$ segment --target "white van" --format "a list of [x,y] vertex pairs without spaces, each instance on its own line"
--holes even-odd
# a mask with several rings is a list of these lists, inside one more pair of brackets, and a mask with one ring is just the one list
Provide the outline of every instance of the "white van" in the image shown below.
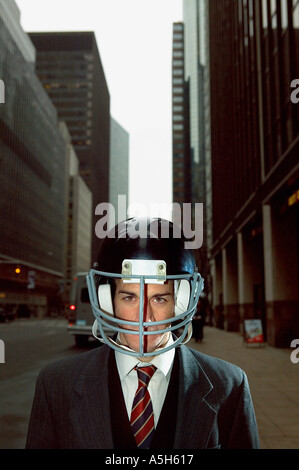
[[68,318],[68,332],[73,335],[77,346],[86,346],[92,336],[92,328],[95,318],[93,314],[89,298],[89,295],[86,280],[87,272],[80,272],[74,277],[71,291]]
[[[87,272],[80,272],[74,277],[71,291],[68,318],[68,325],[67,329],[70,334],[74,335],[75,342],[78,347],[83,347],[88,346],[88,343],[95,338],[92,334],[92,327],[95,319],[90,302],[87,284],[86,280]],[[115,333],[111,330],[105,327],[105,333],[109,336]],[[96,335],[100,336],[100,332],[98,330]],[[100,341],[98,345],[102,344]]]

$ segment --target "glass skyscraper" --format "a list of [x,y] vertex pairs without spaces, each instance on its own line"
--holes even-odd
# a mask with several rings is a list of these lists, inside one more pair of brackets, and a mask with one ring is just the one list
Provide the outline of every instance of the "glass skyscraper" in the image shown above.
[[299,75],[299,0],[245,0],[241,1],[225,0],[209,2],[210,32],[210,59],[213,208],[213,246],[212,250],[213,298],[216,323],[227,329],[243,332],[244,320],[256,319],[261,321],[265,338],[270,345],[281,347],[289,347],[291,340],[299,335],[298,308],[299,260],[299,207],[297,195],[299,188],[298,158],[299,152],[299,106],[291,100],[292,91],[291,84]]
[[[29,38],[23,31],[19,22],[20,14],[15,3],[0,0],[0,76],[5,85],[5,103],[0,104],[0,255],[1,302],[19,304],[22,299],[25,303],[30,298],[29,303],[46,306],[48,295],[57,295],[59,281],[63,276],[64,236],[64,222],[66,205],[65,192],[66,166],[66,143],[59,130],[57,112],[37,77],[34,70],[35,50]],[[17,265],[20,271],[15,271]]]
[[[79,160],[79,172],[91,191],[93,200],[92,205],[93,216],[92,223],[94,228],[97,221],[95,209],[98,204],[109,201],[109,166],[110,144],[110,96],[94,32],[52,32],[50,33],[30,33],[30,37],[37,50],[36,71],[44,87],[58,111],[59,119],[65,121],[70,132],[72,144]],[[99,243],[93,228],[92,233],[92,257],[91,264],[96,259]]]
[[212,198],[211,175],[210,101],[209,42],[209,30],[208,19],[209,15],[208,0],[183,0],[184,44],[185,79],[189,85],[189,112],[190,134],[191,168],[192,177],[191,182],[191,195],[193,204],[199,202],[204,204],[203,237],[203,244],[198,254],[201,272],[205,279],[205,290],[208,294],[210,290],[209,261],[212,244]]

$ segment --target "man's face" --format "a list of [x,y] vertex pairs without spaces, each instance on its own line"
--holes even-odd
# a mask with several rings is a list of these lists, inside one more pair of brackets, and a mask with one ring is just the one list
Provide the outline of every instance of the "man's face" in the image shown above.
[[[148,331],[162,330],[168,326],[167,319],[173,317],[174,313],[174,292],[173,281],[169,281],[164,284],[144,284],[144,294],[143,321],[149,322],[165,320],[165,325],[163,324],[154,327],[148,327]],[[121,280],[117,280],[114,301],[114,309],[116,318],[128,321],[132,321],[139,322],[139,312],[140,284],[125,283]],[[157,348],[161,346],[167,341],[169,333],[144,335],[144,352],[152,352]],[[121,333],[120,337],[122,344],[126,345],[135,351],[139,351],[139,335],[135,334]],[[123,328],[138,331],[138,327],[126,325]]]

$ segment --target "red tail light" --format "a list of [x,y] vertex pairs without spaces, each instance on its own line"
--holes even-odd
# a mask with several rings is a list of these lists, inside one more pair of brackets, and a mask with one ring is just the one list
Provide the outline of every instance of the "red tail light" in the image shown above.
[[75,312],[76,306],[72,304],[72,305],[69,306],[70,312],[69,310],[68,319],[69,323],[71,323],[75,321]]

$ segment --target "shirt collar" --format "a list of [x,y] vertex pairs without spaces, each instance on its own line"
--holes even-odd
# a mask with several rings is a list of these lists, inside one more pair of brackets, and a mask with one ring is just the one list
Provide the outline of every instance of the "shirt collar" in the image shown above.
[[[123,353],[119,351],[115,351],[116,362],[121,381],[123,381],[126,377],[136,365],[143,366],[148,363],[141,361],[136,357]],[[173,363],[175,352],[175,347],[165,352],[154,356],[151,362],[154,365],[167,377],[171,369]],[[174,341],[171,334],[165,347],[172,345]]]

